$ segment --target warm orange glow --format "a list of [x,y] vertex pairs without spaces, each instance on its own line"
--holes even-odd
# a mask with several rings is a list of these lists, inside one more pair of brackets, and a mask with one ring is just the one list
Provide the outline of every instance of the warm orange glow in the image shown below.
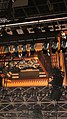
[[[2,83],[3,87],[19,87],[23,86],[21,87],[34,86],[47,86],[48,84],[48,78],[40,78],[36,79],[21,79],[23,80],[17,79],[10,80],[8,79],[3,79]],[[62,68],[61,69],[64,73],[65,71],[64,57],[62,51],[60,49],[60,36],[58,36],[58,50],[60,50],[59,54],[58,52],[54,55],[58,58],[57,59],[58,64],[55,65]],[[27,60],[25,61],[35,59],[39,62],[37,63],[41,65],[40,66],[45,74],[46,74],[46,77],[48,77],[48,73],[42,63],[42,60],[41,62],[37,55],[33,56],[35,57],[27,57],[29,58],[25,57],[24,60]],[[35,49],[37,49],[37,51],[42,49],[42,43],[40,47],[40,44],[36,44],[39,46]],[[64,83],[62,84],[67,85],[66,75],[65,73],[64,82]],[[19,61],[23,60],[21,59],[23,58],[15,58],[12,60],[16,61],[20,60]],[[2,49],[1,47],[0,54],[3,53],[2,50]],[[5,59],[5,61],[11,60],[12,59]],[[3,59],[0,59],[0,61],[3,61]],[[64,32],[67,34],[67,31]],[[19,52],[21,52],[20,49]]]
[[[61,67],[61,71],[63,71],[65,73],[64,78],[63,85],[66,85],[67,87],[67,80],[65,68],[64,59],[64,55],[60,49],[60,35],[58,38],[58,43],[59,47],[58,45],[58,50],[60,50],[59,57],[59,64],[60,62],[59,66]],[[63,31],[66,33],[67,35],[67,31]]]
[[3,83],[2,81],[3,87],[19,87],[23,86],[21,87],[34,86],[47,86],[48,84],[48,79],[46,78],[40,78],[38,79],[26,79],[22,80],[24,79],[20,80],[15,80],[3,79]]
[[47,78],[48,77],[48,73],[45,69],[45,68],[42,64],[40,60],[38,58],[38,62],[43,70],[46,74]]

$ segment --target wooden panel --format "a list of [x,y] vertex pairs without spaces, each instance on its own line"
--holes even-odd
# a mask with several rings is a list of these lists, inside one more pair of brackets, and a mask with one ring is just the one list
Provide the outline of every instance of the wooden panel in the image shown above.
[[20,76],[23,80],[24,78],[27,79],[34,79],[39,78],[39,70],[37,69],[27,69],[25,70],[21,70],[20,72]]

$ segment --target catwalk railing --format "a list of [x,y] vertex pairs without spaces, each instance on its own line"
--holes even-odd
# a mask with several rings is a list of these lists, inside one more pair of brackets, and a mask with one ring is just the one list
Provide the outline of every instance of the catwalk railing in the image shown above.
[[21,119],[21,118],[24,119],[28,119],[32,118],[31,119],[35,118],[35,119],[39,118],[43,118],[56,117],[56,116],[59,117],[67,117],[67,87],[62,87],[62,96],[60,100],[58,102],[51,100],[50,95],[51,91],[51,87],[19,87],[17,88],[1,88],[0,93],[0,118],[3,119],[7,119],[5,118],[10,119],[8,118],[14,119],[18,119],[16,118]]

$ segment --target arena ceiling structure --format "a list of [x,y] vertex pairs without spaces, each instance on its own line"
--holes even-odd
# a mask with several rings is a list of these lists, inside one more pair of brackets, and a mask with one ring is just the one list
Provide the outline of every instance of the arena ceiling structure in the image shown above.
[[21,2],[21,0],[19,0],[19,3],[18,0],[11,0],[13,1],[9,0],[4,0],[6,1],[2,0],[0,2],[0,7],[1,5],[0,9],[1,13],[0,12],[0,17],[5,18],[3,17],[8,18],[9,18],[9,15],[8,16],[7,11],[9,14],[8,10],[8,8],[12,9],[9,7],[10,4],[13,9],[13,12],[12,10],[10,16],[11,14],[14,18],[15,19],[22,19],[20,18],[25,19],[29,18],[30,19],[39,17],[44,16],[47,18],[50,16],[56,16],[54,17],[58,16],[62,16],[66,15],[67,7],[67,1],[65,0],[58,0],[60,1],[56,0],[55,1],[51,0],[47,0],[43,1],[39,0],[40,1],[36,0],[37,1],[33,0],[28,0],[30,1],[26,0]]
[[[0,0],[0,119],[42,119],[55,119],[66,119],[67,117],[67,0]],[[60,88],[52,87],[52,67],[56,67],[60,68],[61,72],[58,69],[60,76],[62,72],[62,74],[61,78],[63,79],[63,75],[64,77],[63,84],[60,84],[61,82],[58,84]]]

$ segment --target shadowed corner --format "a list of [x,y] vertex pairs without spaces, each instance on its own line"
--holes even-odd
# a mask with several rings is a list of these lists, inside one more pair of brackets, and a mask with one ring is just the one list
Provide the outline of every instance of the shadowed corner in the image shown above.
[[63,84],[64,74],[59,68],[55,67],[54,67],[52,71],[52,81],[50,83],[52,86],[52,88],[50,96],[52,100],[54,100],[59,101],[62,95],[62,88]]

